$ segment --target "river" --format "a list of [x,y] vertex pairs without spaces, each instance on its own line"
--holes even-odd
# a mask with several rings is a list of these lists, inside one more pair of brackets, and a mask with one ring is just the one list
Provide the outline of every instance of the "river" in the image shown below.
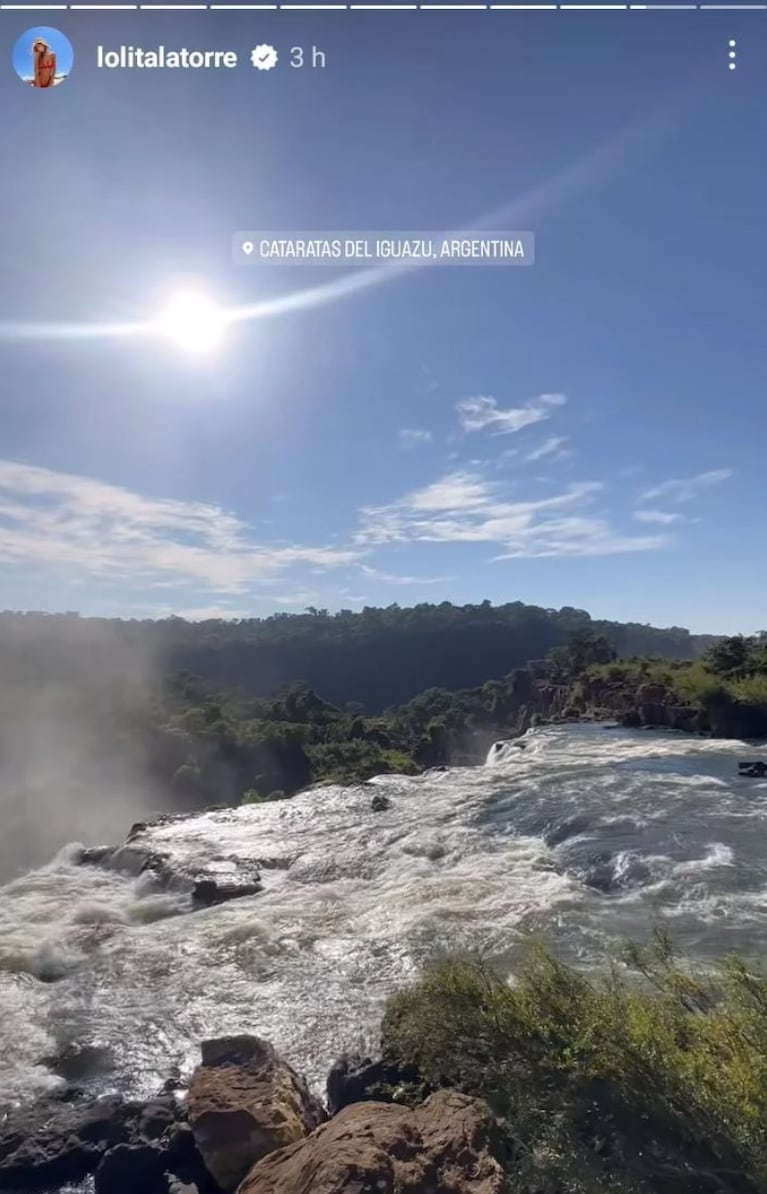
[[[662,918],[681,948],[705,964],[732,949],[759,955],[767,942],[767,780],[737,778],[737,760],[765,755],[740,743],[582,725],[541,729],[490,752],[486,765],[408,777],[381,777],[363,786],[314,789],[286,801],[209,813],[152,828],[146,836],[156,848],[233,869],[259,859],[264,892],[193,913],[188,896],[157,892],[145,878],[77,864],[74,844],[46,865],[0,888],[0,1105],[26,1099],[62,1081],[50,1059],[74,1045],[99,1049],[98,1088],[150,1095],[176,1066],[186,1074],[197,1062],[201,1037],[247,1031],[268,1037],[319,1090],[338,1052],[372,1042],[387,994],[416,976],[424,963],[446,951],[482,951],[512,971],[531,936],[548,940],[566,957],[587,968],[603,966],[625,938],[643,939],[653,918]],[[390,797],[390,808],[374,814],[369,806],[376,791]]]

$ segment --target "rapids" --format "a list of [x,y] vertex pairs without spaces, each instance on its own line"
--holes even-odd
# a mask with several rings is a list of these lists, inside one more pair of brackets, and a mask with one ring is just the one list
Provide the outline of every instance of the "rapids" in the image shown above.
[[[259,894],[195,912],[187,896],[161,893],[129,873],[77,865],[74,845],[46,865],[0,888],[0,1108],[62,1082],[58,1059],[72,1047],[91,1046],[100,1064],[86,1079],[96,1088],[150,1095],[177,1067],[183,1076],[196,1063],[200,1038],[247,1030],[267,1037],[319,1088],[339,1051],[371,1043],[388,993],[415,977],[424,963],[445,951],[480,951],[512,969],[530,934],[547,939],[568,958],[588,967],[600,967],[626,937],[643,938],[653,917],[661,917],[683,949],[704,962],[734,949],[756,955],[767,943],[767,780],[737,778],[737,759],[764,754],[741,744],[584,725],[533,730],[523,741],[493,747],[486,764],[409,778],[386,776],[353,788],[321,787],[282,802],[213,812],[150,828],[143,841],[180,859],[198,856],[226,871],[257,858],[265,890]],[[369,806],[376,791],[389,795],[391,807],[375,814]]]

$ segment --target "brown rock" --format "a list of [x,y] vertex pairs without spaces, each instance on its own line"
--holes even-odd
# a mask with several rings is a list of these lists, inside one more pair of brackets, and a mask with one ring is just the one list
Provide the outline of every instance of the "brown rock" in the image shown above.
[[641,705],[648,705],[659,706],[664,705],[673,699],[673,695],[669,689],[663,684],[651,683],[647,682],[639,687],[637,693],[637,702]]
[[511,1147],[486,1104],[452,1090],[439,1090],[414,1110],[391,1104],[366,1102],[350,1105],[305,1140],[275,1152],[255,1165],[236,1194],[507,1194],[508,1187],[503,1167],[513,1160]]
[[326,1115],[319,1101],[313,1098],[302,1078],[280,1057],[269,1043],[256,1037],[242,1036],[208,1041],[202,1043],[202,1062],[191,1079],[188,1098],[188,1116],[197,1146],[211,1175],[224,1192],[234,1190],[255,1163],[273,1151],[300,1140],[324,1121]]

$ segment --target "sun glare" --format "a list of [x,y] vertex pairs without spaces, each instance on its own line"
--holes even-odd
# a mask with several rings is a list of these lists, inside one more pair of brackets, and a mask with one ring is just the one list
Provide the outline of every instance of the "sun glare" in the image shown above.
[[209,354],[221,344],[226,320],[224,313],[216,304],[202,294],[187,291],[177,293],[171,300],[157,323],[158,330],[180,349],[194,354]]

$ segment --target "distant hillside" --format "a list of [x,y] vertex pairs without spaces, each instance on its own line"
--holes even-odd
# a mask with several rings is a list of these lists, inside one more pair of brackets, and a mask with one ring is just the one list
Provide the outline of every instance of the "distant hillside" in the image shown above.
[[77,614],[0,613],[0,667],[5,684],[68,684],[106,690],[116,678],[124,688],[142,684],[147,676],[183,672],[199,676],[207,687],[237,688],[255,697],[268,697],[285,685],[301,680],[335,704],[358,703],[369,714],[403,703],[427,688],[463,689],[476,687],[542,657],[581,630],[604,634],[620,656],[650,656],[665,659],[696,659],[717,640],[715,636],[693,635],[686,629],[592,620],[588,612],[570,607],[547,609],[515,602],[496,607],[486,601],[476,605],[421,604],[411,608],[366,608],[359,612],[310,609],[301,614],[279,614],[263,619],[190,623],[175,617],[158,621],[80,618]]

